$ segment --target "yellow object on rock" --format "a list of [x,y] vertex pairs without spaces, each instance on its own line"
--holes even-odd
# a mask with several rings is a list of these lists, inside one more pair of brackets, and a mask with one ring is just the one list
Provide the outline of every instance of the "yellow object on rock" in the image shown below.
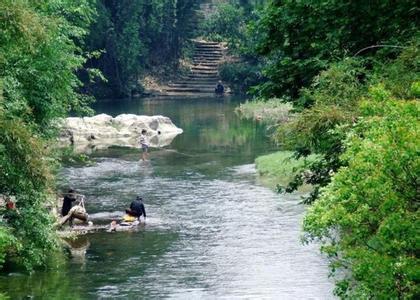
[[123,216],[123,221],[128,222],[134,222],[137,218],[133,216],[127,214]]

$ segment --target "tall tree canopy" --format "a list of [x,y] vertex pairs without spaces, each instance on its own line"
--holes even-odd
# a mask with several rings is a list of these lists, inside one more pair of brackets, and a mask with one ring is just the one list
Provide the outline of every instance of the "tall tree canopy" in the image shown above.
[[[396,1],[388,0],[367,1],[359,0],[354,1],[334,0],[321,1],[305,0],[301,1],[287,0],[272,0],[265,8],[260,19],[252,25],[253,34],[257,37],[257,53],[266,57],[268,62],[263,71],[268,80],[259,87],[258,92],[265,97],[281,96],[287,94],[296,97],[302,87],[306,87],[310,85],[314,77],[321,70],[327,68],[330,62],[339,60],[347,55],[352,56],[363,48],[375,45],[388,44],[400,46],[416,33],[419,23],[419,16],[415,1],[407,0]],[[361,55],[369,56],[375,53],[377,48],[369,51],[364,51]],[[388,54],[391,48],[385,48],[384,54]]]
[[89,1],[50,0],[46,1],[8,0],[0,0],[0,181],[0,194],[15,196],[17,211],[2,211],[0,222],[0,268],[7,261],[15,261],[29,269],[35,266],[44,264],[55,245],[55,241],[52,226],[52,219],[47,208],[48,202],[55,198],[52,192],[54,184],[52,173],[54,164],[53,156],[50,152],[50,138],[54,136],[54,120],[59,117],[64,117],[71,110],[84,110],[89,99],[78,93],[81,83],[75,73],[83,67],[85,61],[84,52],[81,47],[94,13]]
[[104,51],[100,57],[94,57],[88,62],[88,66],[92,66],[100,69],[106,78],[108,82],[93,86],[95,90],[104,92],[109,95],[124,96],[129,96],[134,92],[138,92],[142,89],[139,80],[146,70],[156,65],[177,64],[181,54],[181,49],[188,38],[192,37],[194,22],[198,1],[188,0],[118,0],[109,1],[98,0],[96,4],[98,16],[91,28],[91,32],[86,41],[91,51],[97,50]]

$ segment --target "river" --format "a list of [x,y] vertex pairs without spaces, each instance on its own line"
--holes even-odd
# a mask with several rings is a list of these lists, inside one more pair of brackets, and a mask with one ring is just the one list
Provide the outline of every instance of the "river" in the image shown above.
[[91,166],[66,166],[60,173],[60,185],[63,189],[71,186],[87,196],[87,210],[97,219],[118,215],[138,194],[144,197],[148,217],[147,223],[136,232],[102,233],[90,234],[77,241],[81,251],[74,251],[67,263],[57,271],[37,271],[30,275],[18,273],[0,277],[0,289],[13,299],[215,299],[332,299],[333,282],[329,279],[326,259],[320,255],[317,245],[301,245],[301,222],[305,207],[299,204],[300,195],[280,195],[259,183],[253,162],[256,157],[275,150],[262,126],[249,121],[240,120],[233,112],[238,100],[226,99],[150,100],[133,100],[96,103],[95,110],[99,113],[104,112],[115,116],[121,113],[160,114],[170,117],[177,126],[183,129],[184,133],[176,137],[172,144],[164,149],[155,149],[150,152],[151,162],[139,162],[139,150],[120,148],[109,149],[91,154],[95,164]]

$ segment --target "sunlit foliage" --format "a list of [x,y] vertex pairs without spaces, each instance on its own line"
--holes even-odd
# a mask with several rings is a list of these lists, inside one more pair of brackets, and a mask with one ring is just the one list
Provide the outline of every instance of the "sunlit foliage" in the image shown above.
[[342,297],[351,297],[381,299],[390,298],[413,298],[419,292],[417,283],[420,267],[417,255],[419,240],[419,231],[418,195],[420,164],[418,142],[420,138],[420,128],[418,120],[420,111],[420,106],[417,100],[402,101],[392,98],[391,94],[381,86],[372,87],[369,97],[362,101],[360,105],[362,119],[346,137],[346,150],[340,158],[347,165],[338,170],[331,183],[322,190],[320,198],[310,209],[305,219],[304,228],[307,233],[306,239],[320,239],[323,244],[322,249],[332,260],[333,271],[339,268],[347,268],[346,277],[338,282],[336,293]]

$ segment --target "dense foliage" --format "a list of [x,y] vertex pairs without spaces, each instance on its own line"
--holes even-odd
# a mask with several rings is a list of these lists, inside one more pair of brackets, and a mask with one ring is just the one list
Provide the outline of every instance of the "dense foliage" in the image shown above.
[[309,183],[315,187],[305,203],[314,203],[305,220],[306,240],[319,239],[323,244],[323,249],[332,259],[332,270],[347,268],[350,272],[339,273],[343,279],[338,281],[336,293],[343,298],[414,298],[417,292],[418,270],[418,229],[418,178],[419,169],[418,152],[418,117],[419,55],[418,8],[413,1],[343,1],[339,0],[317,1],[279,1],[271,0],[249,25],[257,47],[248,46],[248,51],[260,56],[265,65],[261,71],[265,81],[252,90],[259,99],[276,97],[294,104],[294,117],[287,122],[279,124],[275,137],[281,147],[294,150],[297,158],[317,154],[316,159],[304,167],[291,183],[281,190],[294,191],[302,184]]
[[393,98],[382,86],[372,88],[369,98],[361,102],[361,119],[346,138],[346,150],[340,158],[347,166],[340,168],[330,184],[322,191],[320,198],[310,209],[305,219],[304,228],[309,239],[318,238],[323,241],[323,249],[332,259],[334,269],[344,267],[351,271],[338,283],[337,294],[343,297],[350,297],[381,299],[414,298],[420,291],[418,287],[419,271],[420,266],[418,256],[419,234],[418,194],[420,165],[418,144],[420,131],[419,120],[420,106],[418,100],[410,100],[406,102]]
[[177,65],[184,45],[192,35],[196,17],[196,9],[199,1],[187,0],[115,0],[111,1],[97,0],[96,7],[98,15],[93,24],[86,42],[90,51],[98,51],[103,54],[96,56],[92,56],[86,65],[101,70],[106,79],[91,85],[90,89],[100,96],[129,96],[134,93],[141,93],[142,87],[139,81],[146,70],[150,70],[155,66],[166,66]]
[[245,0],[241,1],[235,0],[221,2],[202,24],[200,33],[205,39],[227,43],[229,52],[233,59],[227,61],[219,67],[221,77],[223,81],[229,83],[230,88],[236,93],[246,93],[251,87],[261,83],[264,79],[261,73],[261,68],[262,62],[259,55],[255,53],[254,48],[256,40],[254,33],[248,30],[248,25],[258,19],[259,15],[257,8],[262,6],[266,1]]
[[[273,0],[267,5],[260,18],[253,25],[253,31],[257,37],[257,53],[266,57],[268,62],[264,69],[264,75],[270,79],[258,89],[258,93],[266,97],[278,96],[286,93],[295,97],[299,94],[300,89],[311,84],[314,77],[322,70],[328,68],[330,62],[339,60],[345,55],[353,55],[366,47],[383,44],[388,44],[400,46],[416,32],[418,25],[418,9],[413,1],[409,0],[396,1],[347,1],[339,0],[317,1],[306,0],[302,1],[283,1]],[[376,48],[360,53],[370,55],[376,52]]]
[[83,66],[85,60],[80,47],[94,12],[88,1],[78,1],[52,0],[46,1],[0,0],[0,7],[0,91],[0,194],[12,196],[16,203],[16,210],[2,210],[0,224],[0,267],[6,262],[14,261],[28,269],[44,264],[55,245],[54,234],[52,228],[52,218],[47,208],[48,202],[54,197],[52,189],[54,183],[52,174],[55,163],[50,148],[50,138],[54,137],[54,127],[52,121],[67,114],[69,110],[83,110],[89,99],[76,92],[82,86],[76,75],[76,71]]

